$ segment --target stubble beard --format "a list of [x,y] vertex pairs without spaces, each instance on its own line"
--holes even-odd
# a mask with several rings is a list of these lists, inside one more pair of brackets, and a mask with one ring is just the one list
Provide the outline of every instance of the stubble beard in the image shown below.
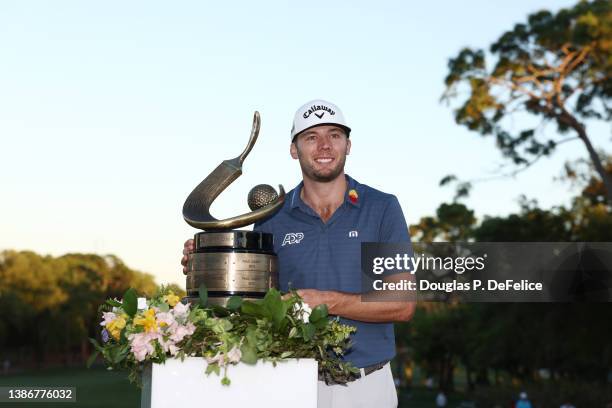
[[305,177],[307,177],[314,181],[323,183],[330,182],[334,180],[343,173],[345,165],[346,159],[346,153],[340,156],[335,167],[328,171],[323,172],[315,168],[304,161],[298,149],[298,156],[301,169]]

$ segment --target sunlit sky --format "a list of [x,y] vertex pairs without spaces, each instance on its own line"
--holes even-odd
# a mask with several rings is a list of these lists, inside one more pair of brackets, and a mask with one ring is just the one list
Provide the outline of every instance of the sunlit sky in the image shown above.
[[[253,185],[263,183],[293,188],[301,179],[298,163],[289,157],[289,133],[296,108],[310,99],[323,98],[340,105],[352,129],[352,149],[345,171],[362,183],[397,195],[409,224],[433,213],[440,203],[452,199],[453,188],[439,188],[438,181],[450,172],[464,179],[487,176],[504,162],[492,142],[455,125],[451,107],[440,103],[447,61],[464,46],[485,47],[533,11],[571,6],[574,2],[545,0],[416,2],[382,1],[287,2],[111,1],[2,1],[0,7],[0,249],[30,249],[42,254],[60,255],[69,252],[113,253],[132,268],[155,274],[157,282],[185,283],[179,263],[182,242],[196,231],[183,221],[181,211],[186,195],[223,160],[237,156],[247,141],[254,109],[262,114],[260,139],[243,166],[244,174],[213,204],[212,213],[219,218],[247,212],[246,195]],[[569,186],[552,179],[560,175],[564,161],[587,156],[584,146],[576,142],[562,145],[557,154],[512,179],[478,184],[466,203],[481,217],[518,211],[517,197],[521,194],[537,199],[543,207],[569,202]],[[597,147],[610,149],[609,127],[595,126],[588,129]]]

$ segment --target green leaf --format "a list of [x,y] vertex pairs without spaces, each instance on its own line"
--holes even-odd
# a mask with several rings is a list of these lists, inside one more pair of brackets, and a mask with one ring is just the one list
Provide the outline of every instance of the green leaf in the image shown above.
[[307,342],[312,340],[314,336],[315,332],[315,327],[312,323],[308,323],[302,326],[301,325],[302,332],[302,336]]
[[114,364],[118,364],[124,360],[127,356],[129,352],[129,348],[130,348],[129,344],[126,344],[121,346],[115,347],[112,349],[113,351],[111,355],[111,360]]
[[92,354],[88,359],[86,363],[86,367],[89,369],[92,365],[100,353],[98,350],[95,350]]
[[292,351],[286,351],[281,354],[280,358],[283,359],[287,358],[294,354],[294,352]]
[[247,328],[245,338],[246,336],[246,339],[249,344],[254,346],[257,342],[257,331],[255,326],[249,325]]
[[133,288],[129,288],[123,295],[123,300],[122,307],[125,312],[128,316],[132,317],[136,314],[137,310],[137,296],[136,292]]
[[219,322],[219,326],[221,327],[224,332],[226,332],[230,331],[233,327],[233,324],[228,320],[224,319]]
[[165,313],[169,311],[170,309],[169,305],[167,303],[163,302],[158,305],[159,311]]
[[254,347],[247,343],[243,343],[243,344],[240,349],[241,351],[241,361],[247,364],[254,364],[256,363],[258,359],[256,351]]
[[325,329],[329,322],[327,319],[321,319],[314,323],[313,324],[316,329],[320,330]]
[[225,386],[229,386],[231,384],[231,380],[226,376],[222,378],[221,383],[221,384]]
[[106,304],[107,304],[114,307],[122,307],[122,304],[119,302],[113,299],[108,299],[107,301],[106,299]]
[[207,306],[208,298],[208,293],[206,285],[203,282],[199,287],[198,291],[199,293],[199,300],[200,304],[203,308]]
[[277,330],[279,329],[282,321],[285,317],[287,312],[287,304],[283,301],[281,297],[280,292],[275,289],[270,289],[266,294],[263,301],[263,305],[267,315],[273,322],[274,326]]
[[328,316],[328,309],[326,304],[320,304],[313,309],[309,317],[309,321],[312,323],[316,323],[322,319],[326,319]]
[[96,350],[102,353],[104,349],[103,348],[97,341],[97,340],[93,338],[89,338],[90,343],[92,343],[92,344]]
[[241,311],[243,314],[252,316],[257,317],[264,317],[263,307],[261,304],[251,301],[243,301],[242,305],[241,306]]
[[204,373],[208,375],[214,372],[215,374],[220,375],[220,368],[218,364],[217,363],[213,363],[208,365]]
[[297,331],[298,331],[296,327],[292,327],[290,331],[289,330],[288,338],[292,338],[296,336],[297,335]]
[[233,296],[228,299],[226,308],[233,311],[237,311],[241,306],[243,302],[242,298],[238,296]]
[[223,306],[211,304],[207,307],[213,312],[214,316],[219,317],[224,317],[229,316],[230,313],[227,308],[223,307]]

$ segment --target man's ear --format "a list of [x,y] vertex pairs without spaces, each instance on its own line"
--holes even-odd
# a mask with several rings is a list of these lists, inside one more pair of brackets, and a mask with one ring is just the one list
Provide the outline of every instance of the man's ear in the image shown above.
[[290,154],[293,159],[298,160],[298,152],[297,148],[296,143],[291,143],[290,148]]
[[351,140],[347,138],[347,142],[346,155],[349,155],[351,147]]

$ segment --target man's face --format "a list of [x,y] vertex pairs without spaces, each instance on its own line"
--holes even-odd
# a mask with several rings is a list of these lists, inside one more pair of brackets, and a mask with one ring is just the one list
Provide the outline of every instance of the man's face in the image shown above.
[[291,155],[294,159],[298,159],[304,176],[314,181],[323,182],[328,182],[334,180],[343,172],[346,158],[350,151],[351,143],[344,130],[339,127],[331,125],[321,125],[308,130],[298,135],[293,144],[291,144],[290,151]]

